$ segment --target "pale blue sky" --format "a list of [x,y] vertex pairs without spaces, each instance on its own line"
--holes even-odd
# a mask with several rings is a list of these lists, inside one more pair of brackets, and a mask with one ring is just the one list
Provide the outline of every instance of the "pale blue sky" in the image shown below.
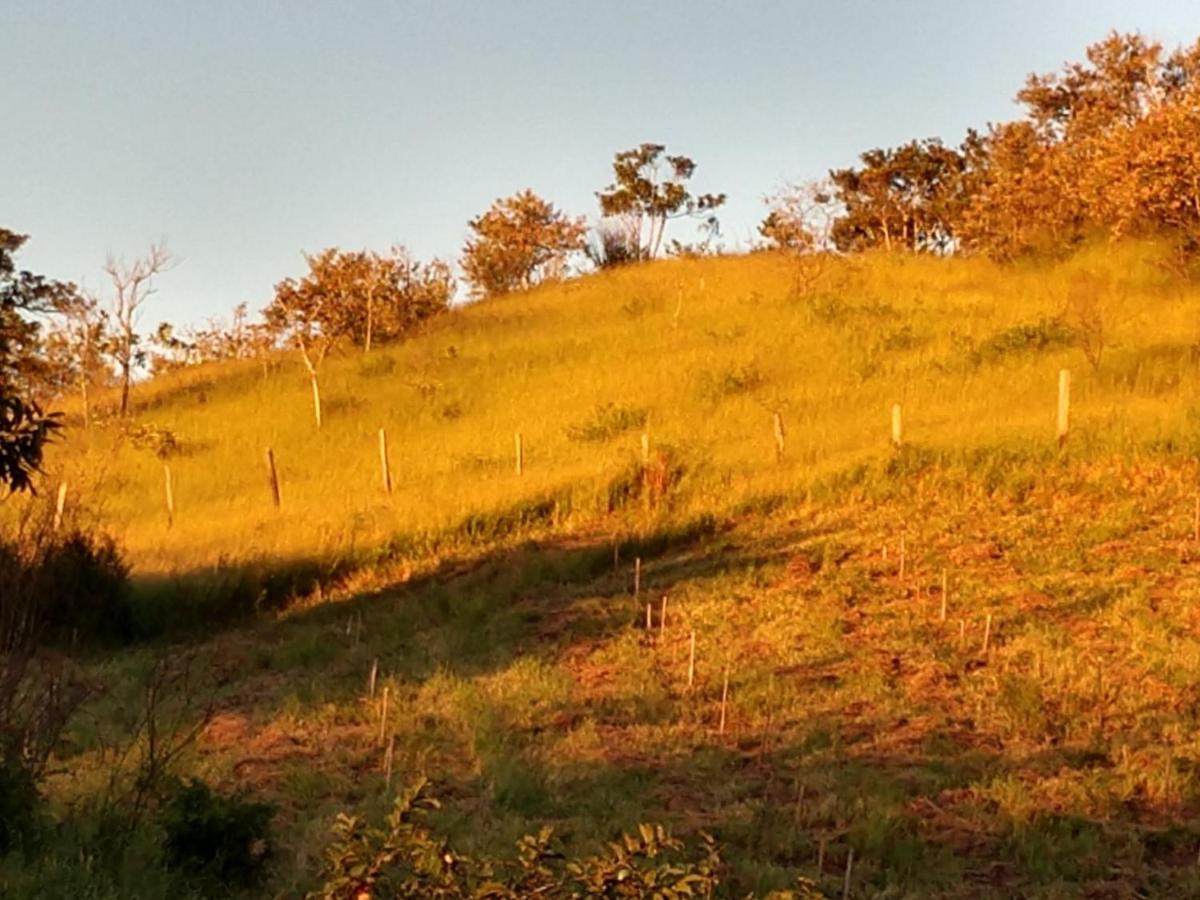
[[[301,250],[406,244],[417,254],[457,258],[468,220],[496,198],[528,186],[575,214],[595,214],[594,191],[607,183],[612,153],[651,139],[698,160],[695,188],[729,193],[722,221],[727,244],[746,244],[762,215],[761,197],[784,179],[808,178],[853,161],[861,149],[935,135],[957,143],[966,127],[1013,116],[1012,97],[1029,71],[1054,70],[1112,29],[1140,30],[1173,46],[1200,37],[1197,0],[873,0],[720,3],[695,0],[551,2],[288,2],[165,0],[0,0],[0,111],[0,224],[33,235],[21,262],[36,270],[102,287],[99,268],[108,250],[131,257],[163,235],[183,262],[163,280],[145,320],[198,321],[247,300],[255,310],[268,301],[274,281],[302,269]],[[675,225],[675,236],[691,238],[691,225]]]

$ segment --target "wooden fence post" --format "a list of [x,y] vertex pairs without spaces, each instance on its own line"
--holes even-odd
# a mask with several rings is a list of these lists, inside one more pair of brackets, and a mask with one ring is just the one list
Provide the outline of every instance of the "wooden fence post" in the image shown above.
[[281,508],[281,491],[273,449],[269,447],[266,450],[266,459],[273,502],[275,509]]
[[388,453],[386,432],[384,428],[380,428],[378,434],[381,471],[383,486],[385,491],[389,496],[392,492],[392,481]]
[[902,445],[902,412],[900,404],[893,404],[891,415],[891,437],[892,443],[896,448]]
[[1059,371],[1058,390],[1057,425],[1057,439],[1060,446],[1064,445],[1067,439],[1069,428],[1070,384],[1070,372],[1066,368]]
[[774,437],[776,446],[776,454],[777,462],[782,462],[785,449],[785,433],[783,420],[780,412],[775,412],[773,418]]
[[164,462],[164,478],[165,498],[168,522],[168,529],[173,526],[175,511],[173,493],[172,474],[169,465]]
[[522,436],[520,432],[516,432],[514,437],[515,455],[515,471],[518,476],[523,475],[523,463],[524,461]]
[[61,527],[64,515],[67,492],[67,483],[63,482],[58,489],[56,500],[55,512],[53,520],[53,531],[57,532]]

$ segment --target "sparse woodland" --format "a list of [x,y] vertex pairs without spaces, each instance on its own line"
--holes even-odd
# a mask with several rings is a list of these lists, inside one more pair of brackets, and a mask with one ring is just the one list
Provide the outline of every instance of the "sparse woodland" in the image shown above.
[[22,268],[23,234],[0,228],[0,895],[16,897],[477,897],[1200,897],[1200,405],[1200,43],[1176,50],[1115,32],[1058,72],[1031,76],[1017,95],[1023,115],[952,141],[923,137],[767,196],[759,246],[737,255],[723,248],[719,217],[725,200],[695,160],[653,142],[617,153],[594,222],[523,189],[467,222],[461,260],[417,259],[403,247],[309,251],[268,297],[197,328],[147,327],[183,258],[160,242],[134,258],[108,257],[105,287],[93,293]]

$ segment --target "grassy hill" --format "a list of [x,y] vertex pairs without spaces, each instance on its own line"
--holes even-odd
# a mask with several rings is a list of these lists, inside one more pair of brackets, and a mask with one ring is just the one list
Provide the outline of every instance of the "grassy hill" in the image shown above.
[[[69,489],[125,546],[137,584],[137,628],[169,639],[220,676],[215,714],[180,760],[185,771],[278,805],[271,891],[291,897],[312,888],[336,811],[380,817],[390,806],[380,734],[394,735],[394,768],[399,782],[420,771],[444,802],[432,819],[465,852],[495,852],[549,823],[571,848],[586,850],[639,822],[665,822],[684,835],[712,831],[722,844],[733,894],[785,887],[800,873],[840,897],[851,851],[850,896],[1200,896],[1200,764],[1195,686],[1200,675],[1200,547],[1194,531],[1200,288],[1174,275],[1155,246],[1100,248],[1059,263],[1003,268],[978,260],[873,256],[813,269],[774,254],[637,266],[465,307],[405,345],[370,353],[348,351],[327,363],[325,427],[316,429],[300,362],[291,358],[186,371],[139,387],[134,427],[77,428],[52,453],[50,478]],[[102,733],[129,727],[141,677],[160,652],[162,637],[92,663],[106,687],[49,786],[55,803],[65,806],[99,787],[105,770]],[[167,890],[135,860],[111,876],[115,896],[158,896]],[[1054,441],[1058,370],[1072,370],[1071,434],[1064,447]],[[76,868],[45,866],[12,876],[26,891],[68,885]],[[272,505],[263,457],[273,448],[282,478],[283,507]],[[381,486],[378,430],[387,429],[395,491]],[[176,517],[168,528],[159,448],[167,451]],[[903,407],[904,446],[890,446],[891,406]],[[526,458],[519,476],[513,434],[520,432]],[[784,423],[784,449],[777,453],[774,416]]]

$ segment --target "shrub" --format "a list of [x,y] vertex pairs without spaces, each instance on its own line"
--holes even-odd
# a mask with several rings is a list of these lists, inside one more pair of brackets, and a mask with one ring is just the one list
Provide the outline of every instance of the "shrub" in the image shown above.
[[701,376],[698,393],[703,400],[715,403],[726,397],[751,392],[763,384],[766,380],[758,367],[751,362],[727,367],[718,372],[706,372]]
[[990,337],[971,353],[972,362],[976,365],[998,361],[1009,356],[1036,353],[1071,346],[1075,341],[1075,332],[1058,317],[1045,317],[1034,323],[1023,323],[1004,330]]
[[643,408],[621,406],[611,403],[598,405],[588,420],[566,427],[566,435],[570,440],[578,442],[602,442],[622,433],[644,426],[648,419],[648,412]]
[[163,848],[167,866],[214,879],[221,884],[253,885],[260,880],[271,848],[270,829],[273,810],[269,805],[248,801],[238,796],[225,796],[215,793],[203,781],[194,780],[180,788],[163,809],[162,823],[165,833]]
[[135,448],[152,452],[157,457],[164,460],[179,454],[182,448],[179,438],[172,430],[150,424],[141,424],[131,427],[125,432]]
[[[0,582],[6,589],[0,600],[0,608],[6,613],[0,636],[6,646],[16,640],[33,644],[66,640],[73,637],[124,638],[128,633],[128,568],[112,538],[73,527],[59,535],[48,523],[27,523],[8,536],[0,537]],[[26,633],[21,637],[8,633],[17,627]]]
[[[714,897],[721,880],[723,866],[717,843],[705,833],[697,849],[670,835],[663,826],[642,824],[635,834],[626,834],[606,845],[604,853],[577,859],[565,855],[548,826],[517,841],[515,858],[462,857],[424,826],[424,817],[439,804],[427,792],[427,782],[422,778],[401,792],[383,828],[373,827],[358,817],[340,813],[334,825],[335,839],[327,852],[327,867],[321,889],[309,895],[310,900],[348,900],[366,897],[425,898],[494,898],[498,900],[538,897],[553,900],[584,897],[657,898],[661,900]],[[771,893],[773,900],[803,900],[822,896],[809,881],[798,879],[796,889]]]

